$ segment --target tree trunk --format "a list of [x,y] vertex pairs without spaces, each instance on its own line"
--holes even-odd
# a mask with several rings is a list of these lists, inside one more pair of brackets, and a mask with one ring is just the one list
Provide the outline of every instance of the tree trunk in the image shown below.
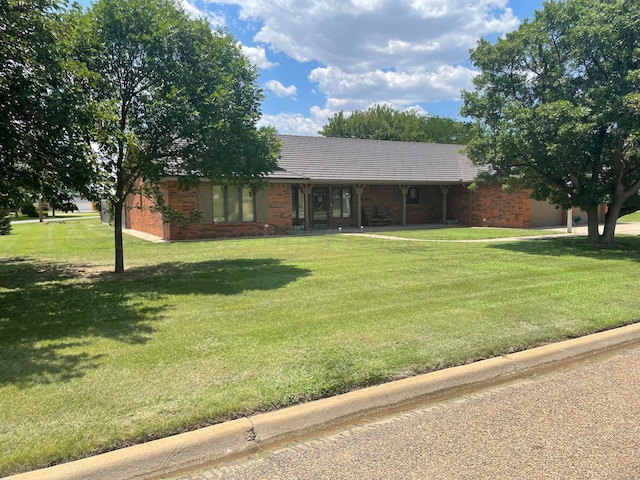
[[588,233],[587,242],[591,244],[599,244],[601,240],[599,231],[598,212],[598,205],[594,206],[591,206],[585,209],[588,217],[587,219],[588,223]]
[[122,229],[123,217],[123,202],[118,202],[114,204],[114,223],[115,257],[115,273],[120,274],[124,273],[123,239]]
[[43,222],[44,220],[43,204],[42,197],[38,197],[38,206],[39,222]]
[[605,216],[605,220],[604,231],[602,236],[601,243],[606,246],[614,246],[614,239],[615,231],[619,214],[623,206],[623,202],[617,201],[610,205],[607,212]]

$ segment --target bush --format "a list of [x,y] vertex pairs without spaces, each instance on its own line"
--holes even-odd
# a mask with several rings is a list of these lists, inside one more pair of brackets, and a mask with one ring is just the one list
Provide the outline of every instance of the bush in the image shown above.
[[22,213],[23,214],[29,217],[33,217],[34,218],[39,217],[38,211],[36,206],[31,202],[25,202],[21,207],[20,209]]
[[10,214],[9,210],[4,209],[0,209],[0,235],[6,235],[10,234],[12,228]]

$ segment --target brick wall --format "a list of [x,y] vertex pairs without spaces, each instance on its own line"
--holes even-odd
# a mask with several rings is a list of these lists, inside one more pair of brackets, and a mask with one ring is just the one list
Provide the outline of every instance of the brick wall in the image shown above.
[[[125,202],[125,226],[126,228],[151,234],[163,238],[168,233],[161,214],[153,213],[150,209],[156,204],[150,199],[140,194],[136,194],[128,196]],[[161,184],[161,191],[164,196],[168,195],[165,186]]]
[[[149,209],[153,204],[150,199],[137,195],[129,196],[126,205],[126,226],[131,229],[149,233],[170,240],[190,240],[277,235],[287,235],[293,233],[291,208],[292,202],[291,186],[287,184],[270,184],[267,188],[268,218],[266,222],[212,223],[200,223],[185,225],[164,223],[160,215],[152,213]],[[526,228],[531,227],[531,200],[528,192],[506,193],[497,185],[484,185],[472,192],[462,185],[449,186],[447,197],[447,220],[457,220],[462,225],[469,225],[469,209],[471,205],[471,226]],[[420,186],[419,191],[419,203],[407,205],[407,224],[442,223],[442,206],[443,196],[441,186]],[[402,196],[398,186],[380,185],[371,185],[366,187],[362,197],[362,207],[384,207],[392,213],[395,223],[400,224],[402,220]],[[197,188],[186,190],[179,189],[178,182],[163,182],[161,189],[168,204],[182,212],[187,213],[200,207]],[[333,227],[355,225],[357,218],[357,204],[354,199],[354,210],[351,218],[331,218]]]
[[470,192],[468,188],[462,185],[456,185],[451,187],[450,185],[447,197],[447,220],[457,220],[460,225],[470,226]]
[[515,228],[529,228],[531,225],[531,200],[529,196],[529,191],[524,191],[513,193],[503,192],[500,185],[484,185],[472,193],[473,200],[472,225],[477,226],[502,227]]
[[[284,235],[292,233],[291,210],[291,189],[289,185],[273,184],[268,186],[267,197],[269,208],[268,224],[264,222],[212,223],[194,223],[185,225],[164,223],[160,214],[153,214],[149,209],[153,204],[152,200],[136,195],[130,196],[127,200],[127,228],[152,234],[168,240],[190,240],[278,235]],[[162,182],[161,189],[168,205],[183,213],[188,213],[199,208],[199,199],[197,187],[186,190],[180,189],[177,181]]]
[[292,190],[291,185],[285,184],[269,184],[267,196],[268,208],[268,228],[264,229],[264,223],[262,227],[268,234],[283,235],[291,234],[293,230],[292,223]]

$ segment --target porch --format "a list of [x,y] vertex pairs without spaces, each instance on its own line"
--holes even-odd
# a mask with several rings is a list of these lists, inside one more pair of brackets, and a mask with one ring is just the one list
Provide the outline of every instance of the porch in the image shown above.
[[443,226],[460,224],[471,225],[471,191],[463,184],[453,184],[449,185],[437,184],[410,185],[406,184],[298,184],[291,184],[292,214],[292,223],[294,232],[314,230],[331,230],[348,229],[358,231],[361,227],[368,228],[417,226],[422,229],[426,225]]

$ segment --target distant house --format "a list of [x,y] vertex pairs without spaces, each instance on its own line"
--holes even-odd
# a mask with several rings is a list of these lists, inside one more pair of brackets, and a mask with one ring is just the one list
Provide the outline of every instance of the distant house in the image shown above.
[[532,200],[526,192],[504,193],[499,186],[482,186],[476,190],[468,189],[479,171],[461,151],[463,145],[454,145],[281,135],[283,146],[277,169],[266,177],[267,187],[256,192],[246,188],[224,187],[205,180],[196,187],[186,190],[180,189],[177,178],[167,177],[160,184],[167,204],[185,213],[196,209],[203,213],[200,222],[184,226],[163,221],[160,215],[149,212],[150,200],[134,194],[127,199],[125,211],[125,224],[127,228],[152,234],[168,240],[182,240],[292,234],[296,230],[332,229],[386,224],[403,225],[450,223],[471,226],[491,226],[524,228],[547,225],[562,225],[565,214],[547,203]]

